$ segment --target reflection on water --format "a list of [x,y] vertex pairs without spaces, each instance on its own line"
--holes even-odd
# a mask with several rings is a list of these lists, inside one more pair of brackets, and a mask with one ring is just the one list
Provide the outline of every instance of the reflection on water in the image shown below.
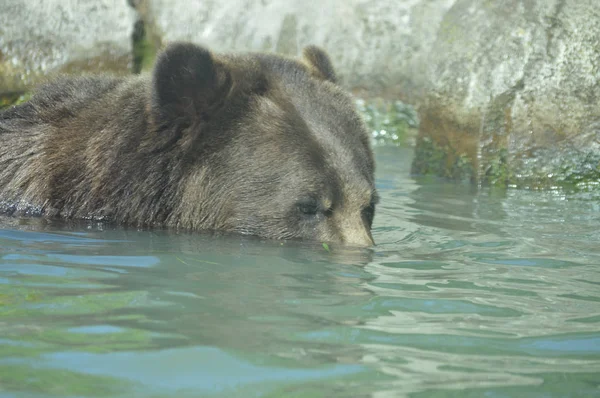
[[388,148],[378,151],[378,186],[382,199],[375,222],[374,236],[379,245],[373,249],[357,250],[308,243],[263,241],[249,238],[121,229],[98,225],[48,225],[37,220],[4,220],[0,233],[0,396],[20,397],[55,396],[148,396],[297,397],[374,396],[378,397],[427,396],[600,396],[600,199],[584,195],[555,192],[501,191],[409,178],[410,152]]

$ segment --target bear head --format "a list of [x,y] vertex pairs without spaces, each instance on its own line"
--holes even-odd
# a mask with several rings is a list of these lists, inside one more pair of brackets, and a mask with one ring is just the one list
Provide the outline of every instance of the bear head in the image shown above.
[[168,224],[186,228],[225,231],[278,239],[307,239],[363,246],[373,245],[371,228],[378,198],[374,185],[374,161],[366,128],[356,111],[352,98],[339,87],[330,59],[324,51],[313,45],[304,49],[302,58],[298,60],[270,54],[215,55],[200,46],[184,43],[173,43],[159,56],[152,77],[148,107],[153,141],[160,152],[175,147],[182,166],[186,170],[176,204],[166,220]]

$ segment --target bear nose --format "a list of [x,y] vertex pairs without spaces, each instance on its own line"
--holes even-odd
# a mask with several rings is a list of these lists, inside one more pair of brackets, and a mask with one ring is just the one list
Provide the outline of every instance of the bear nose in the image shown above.
[[359,216],[359,219],[350,220],[346,220],[342,223],[341,234],[342,242],[347,245],[366,247],[372,246],[375,244],[369,229],[365,224]]
[[374,241],[370,233],[365,230],[364,228],[364,232],[358,234],[352,233],[344,236],[343,239],[344,243],[348,245],[354,246],[367,247],[374,246]]

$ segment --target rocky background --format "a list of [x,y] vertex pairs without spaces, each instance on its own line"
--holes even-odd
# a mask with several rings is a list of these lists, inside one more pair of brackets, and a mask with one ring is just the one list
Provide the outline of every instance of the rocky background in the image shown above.
[[32,86],[58,73],[108,72],[120,74],[137,73],[150,67],[157,51],[171,40],[190,40],[220,51],[273,51],[296,56],[308,44],[318,44],[329,51],[344,86],[364,100],[357,102],[379,141],[416,145],[413,171],[417,174],[431,174],[481,184],[528,187],[560,186],[600,190],[600,8],[595,0],[378,0],[325,0],[305,2],[285,0],[0,0],[0,104],[9,105],[31,90]]

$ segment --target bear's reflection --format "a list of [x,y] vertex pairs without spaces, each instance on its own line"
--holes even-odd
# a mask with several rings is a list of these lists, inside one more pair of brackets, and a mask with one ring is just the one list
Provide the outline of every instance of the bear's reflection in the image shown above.
[[81,326],[104,324],[143,331],[145,336],[152,336],[145,347],[149,349],[183,346],[214,346],[223,349],[286,357],[299,355],[305,360],[341,361],[340,354],[326,348],[323,343],[306,336],[320,330],[363,324],[364,313],[361,309],[372,295],[365,283],[373,277],[361,267],[371,261],[372,250],[304,242],[263,240],[239,236],[220,236],[162,230],[144,231],[77,226],[52,224],[40,225],[39,219],[10,226],[6,233],[14,232],[15,238],[33,235],[25,244],[41,256],[45,253],[52,253],[47,259],[39,257],[40,261],[66,269],[94,270],[93,276],[86,277],[86,282],[98,287],[79,293],[90,297],[132,297],[131,302],[71,317],[69,322]]

